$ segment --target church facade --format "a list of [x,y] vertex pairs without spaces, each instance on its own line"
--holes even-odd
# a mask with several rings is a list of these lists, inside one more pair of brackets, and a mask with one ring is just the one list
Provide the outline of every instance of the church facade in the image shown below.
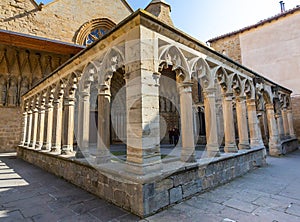
[[[293,125],[293,116],[290,99],[291,91],[221,54],[197,40],[175,28],[170,16],[171,6],[162,0],[152,0],[146,9],[133,12],[125,1],[109,1],[99,0],[99,5],[112,5],[119,12],[106,14],[109,10],[95,16],[87,10],[86,17],[80,22],[67,13],[66,18],[74,22],[61,38],[55,37],[58,33],[50,28],[48,37],[39,32],[41,36],[18,32],[14,29],[1,31],[4,35],[16,40],[10,44],[2,42],[4,50],[3,63],[7,68],[3,70],[3,110],[18,109],[21,134],[17,152],[19,157],[59,176],[137,215],[144,217],[191,196],[227,182],[257,167],[265,165],[267,148],[270,155],[279,156],[298,148]],[[8,5],[29,3],[36,8],[32,15],[27,15],[27,11],[13,19],[41,16],[48,11],[59,17],[58,8],[64,6],[64,10],[71,12],[81,9],[80,1],[57,0],[45,6],[37,6],[31,1],[16,1],[10,0]],[[266,108],[265,113],[266,123],[260,124],[258,110],[263,104]],[[14,58],[23,58],[22,62],[12,62],[5,48],[14,50]],[[262,129],[268,129],[268,139],[262,137]],[[170,132],[173,128],[177,137],[170,137]],[[19,72],[13,71],[11,67],[19,67]],[[282,100],[285,104],[284,109],[281,105]],[[283,114],[277,119],[278,112]],[[12,83],[13,76],[17,81]],[[64,30],[63,26],[56,29]],[[39,21],[48,21],[46,18]]]

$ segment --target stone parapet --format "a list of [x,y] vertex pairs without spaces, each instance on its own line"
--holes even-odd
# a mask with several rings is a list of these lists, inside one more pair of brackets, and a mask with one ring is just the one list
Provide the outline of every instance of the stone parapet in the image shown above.
[[235,178],[240,176],[255,168],[264,166],[266,163],[265,148],[258,148],[250,150],[242,150],[237,153],[222,154],[221,157],[200,159],[195,163],[184,163],[176,161],[163,163],[163,169],[157,172],[144,176],[132,174],[125,170],[124,163],[112,163],[93,166],[85,162],[77,160],[69,156],[53,155],[49,153],[21,147],[17,148],[18,157],[47,171],[65,179],[81,188],[86,190],[135,214],[141,217],[145,217],[155,213],[164,208],[179,202],[196,194],[207,191],[215,187],[228,182]]

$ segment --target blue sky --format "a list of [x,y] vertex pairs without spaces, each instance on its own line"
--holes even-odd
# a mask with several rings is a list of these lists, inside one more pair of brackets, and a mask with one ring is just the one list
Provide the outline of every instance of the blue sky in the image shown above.
[[[192,36],[204,42],[211,38],[233,31],[237,30],[246,26],[251,25],[276,14],[280,13],[280,7],[279,0],[166,0],[172,7],[172,11],[171,13],[175,26]],[[141,8],[145,8],[151,0],[128,0],[127,2],[131,5],[134,10]],[[286,9],[290,9],[300,4],[300,0],[284,0]],[[35,2],[42,2],[46,4],[52,0],[44,0],[38,1]]]

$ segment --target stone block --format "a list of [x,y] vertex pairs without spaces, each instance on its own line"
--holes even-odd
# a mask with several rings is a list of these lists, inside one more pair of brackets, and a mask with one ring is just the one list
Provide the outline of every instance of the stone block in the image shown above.
[[186,184],[182,185],[183,198],[185,198],[193,195],[194,194],[195,194],[201,191],[202,189],[202,180],[198,179],[200,180],[197,180],[193,182]]
[[191,169],[193,170],[186,171],[176,175],[172,176],[172,178],[174,182],[174,186],[176,187],[183,184],[188,183],[198,178],[198,169]]
[[173,186],[173,180],[171,179],[165,179],[159,182],[155,183],[155,192],[160,192],[162,191],[171,189]]
[[170,204],[176,203],[177,202],[181,200],[182,200],[183,196],[182,187],[180,186],[178,187],[176,187],[169,190],[170,202]]

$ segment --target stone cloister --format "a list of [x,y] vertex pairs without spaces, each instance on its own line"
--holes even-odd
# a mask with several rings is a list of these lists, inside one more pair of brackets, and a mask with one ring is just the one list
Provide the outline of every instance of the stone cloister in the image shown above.
[[[154,213],[163,208],[198,193],[228,181],[247,172],[255,167],[265,165],[266,145],[271,155],[278,156],[293,149],[295,137],[290,99],[291,91],[238,64],[178,30],[161,22],[151,14],[141,10],[136,12],[126,19],[98,41],[81,52],[61,66],[22,96],[23,112],[23,133],[18,155],[30,162],[65,178],[73,183],[142,217]],[[166,145],[161,142],[168,137],[168,129],[177,126],[180,132],[180,138],[176,147]],[[125,158],[121,160],[111,153],[111,146],[122,143],[126,148]],[[175,151],[166,158],[161,154],[167,149]]]

